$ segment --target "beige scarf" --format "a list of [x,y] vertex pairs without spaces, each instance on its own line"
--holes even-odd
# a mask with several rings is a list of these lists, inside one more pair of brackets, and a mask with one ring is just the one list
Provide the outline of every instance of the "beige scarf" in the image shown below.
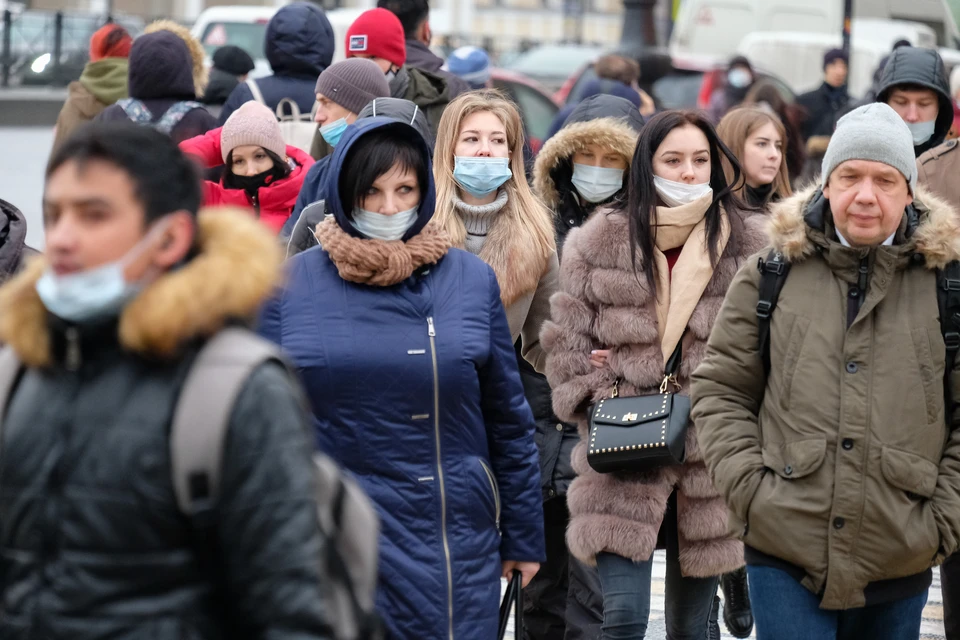
[[[654,255],[658,276],[658,295],[656,299],[658,330],[664,362],[670,358],[681,339],[694,310],[713,274],[713,269],[706,240],[706,213],[713,201],[711,193],[691,203],[678,207],[657,207],[656,245]],[[721,208],[721,225],[718,255],[722,255],[730,235],[730,225],[725,212]],[[683,247],[671,274],[664,251]]]

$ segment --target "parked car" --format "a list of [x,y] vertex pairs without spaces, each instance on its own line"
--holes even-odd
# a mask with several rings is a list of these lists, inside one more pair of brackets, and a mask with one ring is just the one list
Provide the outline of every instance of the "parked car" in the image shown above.
[[508,70],[495,68],[490,71],[494,87],[506,93],[519,107],[525,130],[532,150],[534,154],[538,153],[551,123],[559,110],[559,106],[542,86],[522,75]]
[[506,69],[526,76],[536,81],[550,90],[556,91],[572,73],[595,60],[604,53],[604,48],[579,45],[545,45],[533,48],[520,55],[505,65]]

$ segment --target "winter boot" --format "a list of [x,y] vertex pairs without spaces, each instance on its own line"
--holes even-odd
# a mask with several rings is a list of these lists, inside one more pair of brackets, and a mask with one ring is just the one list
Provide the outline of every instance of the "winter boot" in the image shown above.
[[754,622],[749,597],[749,593],[746,569],[741,568],[735,571],[722,576],[720,582],[724,598],[724,622],[729,632],[736,638],[748,638],[753,630]]

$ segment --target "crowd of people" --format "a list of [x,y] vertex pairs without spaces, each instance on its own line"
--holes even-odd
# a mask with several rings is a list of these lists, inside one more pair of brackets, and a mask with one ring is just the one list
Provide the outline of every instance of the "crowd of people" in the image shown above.
[[[917,639],[934,567],[941,564],[947,638],[960,634],[960,443],[956,355],[960,347],[960,200],[948,76],[936,51],[902,46],[886,60],[873,101],[854,107],[845,96],[845,52],[824,55],[824,86],[789,106],[738,57],[706,111],[659,110],[638,86],[639,66],[619,56],[606,56],[587,95],[566,111],[534,158],[516,105],[489,86],[489,61],[480,49],[458,49],[446,63],[430,51],[429,13],[425,0],[383,0],[348,28],[344,60],[333,64],[333,29],[319,7],[297,2],[280,9],[267,27],[265,51],[274,75],[250,81],[251,57],[235,47],[216,51],[208,78],[196,40],[172,22],[155,24],[134,41],[117,25],[106,25],[91,41],[91,61],[64,104],[43,192],[44,255],[25,247],[26,221],[14,205],[0,200],[0,569],[0,636],[13,639],[254,638],[496,638],[502,578],[519,575],[525,592],[524,627],[528,639],[640,640],[648,634],[655,549],[666,550],[665,625],[672,640],[714,640],[723,623],[734,636],[775,640]],[[305,143],[277,120],[284,100],[313,115],[315,135]],[[343,516],[353,482],[377,512],[377,526]],[[377,578],[366,594],[355,565],[376,558]],[[351,557],[365,535],[376,535],[377,548]]]

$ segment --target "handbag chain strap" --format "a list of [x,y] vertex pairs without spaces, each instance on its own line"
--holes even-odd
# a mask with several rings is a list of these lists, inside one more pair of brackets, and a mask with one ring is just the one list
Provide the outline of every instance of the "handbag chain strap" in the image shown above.
[[[659,389],[660,393],[666,393],[672,384],[677,392],[682,388],[678,381],[677,376],[682,358],[682,337],[676,347],[673,353],[666,363],[665,368],[664,376]],[[615,381],[611,395],[611,399],[619,397],[619,385],[622,379],[618,377]]]

